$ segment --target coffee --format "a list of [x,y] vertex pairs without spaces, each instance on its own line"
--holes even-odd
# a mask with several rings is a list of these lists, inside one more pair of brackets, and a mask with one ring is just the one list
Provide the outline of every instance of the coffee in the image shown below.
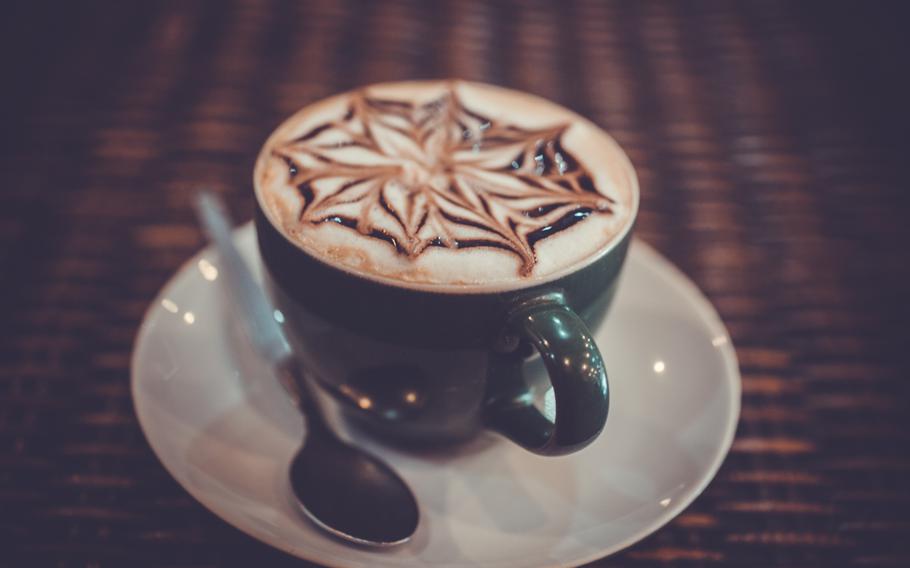
[[[604,426],[611,401],[605,365],[589,327],[601,321],[616,291],[638,205],[637,183],[631,164],[613,140],[589,121],[555,104],[520,92],[460,81],[432,81],[375,85],[314,103],[284,122],[265,143],[253,173],[258,204],[255,221],[266,286],[294,343],[296,355],[345,414],[386,439],[433,446],[468,439],[484,428],[498,431],[529,451],[550,456],[576,452],[596,438]],[[535,408],[524,370],[529,348],[539,352],[555,395],[557,416],[544,415]]]
[[627,158],[611,138],[589,121],[556,104],[523,93],[459,80],[381,84],[339,95],[308,106],[283,123],[267,141],[256,164],[255,179],[258,200],[270,222],[290,240],[323,262],[365,277],[404,286],[437,289],[484,290],[522,287],[576,270],[625,236],[632,222],[638,202],[636,179]]

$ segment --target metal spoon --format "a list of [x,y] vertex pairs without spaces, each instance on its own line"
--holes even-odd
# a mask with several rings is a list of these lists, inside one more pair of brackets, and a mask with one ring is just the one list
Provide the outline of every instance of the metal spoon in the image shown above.
[[416,501],[408,486],[389,466],[374,456],[341,440],[331,429],[303,370],[293,354],[281,328],[274,318],[274,311],[241,257],[232,240],[229,218],[222,203],[212,193],[202,192],[197,199],[197,213],[204,230],[220,255],[222,279],[227,283],[233,303],[243,316],[246,334],[260,355],[272,364],[276,375],[302,413],[306,432],[304,443],[291,462],[289,474],[292,488],[302,510],[315,524],[336,536],[359,544],[383,547],[407,542],[417,528],[419,514]]

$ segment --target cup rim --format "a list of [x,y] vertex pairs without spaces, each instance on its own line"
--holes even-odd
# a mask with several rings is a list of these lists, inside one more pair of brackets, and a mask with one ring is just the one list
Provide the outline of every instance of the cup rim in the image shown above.
[[[455,78],[442,79],[375,82],[357,87],[310,102],[282,120],[271,132],[258,153],[253,171],[253,184],[256,203],[265,219],[283,240],[311,259],[329,268],[337,270],[351,277],[398,289],[427,293],[467,295],[481,295],[518,292],[551,284],[589,267],[608,255],[624,242],[636,223],[640,202],[640,187],[638,178],[629,156],[610,133],[586,117],[554,101],[524,91],[486,83]],[[612,236],[607,244],[580,262],[539,277],[531,277],[512,282],[504,281],[483,285],[471,285],[446,283],[406,282],[388,276],[364,273],[339,263],[331,263],[303,247],[300,243],[285,234],[271,210],[263,204],[258,172],[267,157],[267,150],[283,125],[288,123],[315,106],[355,90],[382,87],[396,87],[408,85],[425,86],[449,82],[463,84],[483,89],[490,89],[518,95],[563,108],[577,120],[598,131],[615,151],[624,171],[632,195],[630,212],[622,229]]]

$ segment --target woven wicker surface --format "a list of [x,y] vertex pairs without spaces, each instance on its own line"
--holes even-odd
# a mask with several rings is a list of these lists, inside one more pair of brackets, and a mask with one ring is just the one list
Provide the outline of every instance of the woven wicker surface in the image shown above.
[[138,427],[129,394],[129,361],[134,335],[147,304],[178,265],[202,245],[188,202],[193,187],[209,186],[225,196],[238,216],[251,217],[250,170],[257,147],[282,117],[314,99],[363,83],[417,77],[457,76],[520,88],[565,103],[606,127],[629,152],[644,186],[638,234],[678,264],[712,299],[733,336],[743,373],[743,413],[732,452],[707,492],[666,528],[597,566],[910,566],[910,456],[907,302],[909,235],[906,162],[906,59],[894,5],[763,2],[333,2],[221,0],[206,2],[13,3],[3,10],[3,74],[0,188],[0,566],[304,566],[246,536],[209,513],[174,482],[156,460]]

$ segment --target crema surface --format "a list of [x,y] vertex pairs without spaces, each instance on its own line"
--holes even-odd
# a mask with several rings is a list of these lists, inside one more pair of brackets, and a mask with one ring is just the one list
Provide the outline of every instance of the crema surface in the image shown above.
[[255,164],[256,195],[270,222],[290,240],[324,262],[367,277],[407,286],[500,288],[526,285],[574,270],[608,249],[628,231],[638,204],[638,184],[629,161],[613,139],[588,120],[550,101],[514,91],[460,80],[379,84],[339,95],[308,106],[284,122],[268,140]]

